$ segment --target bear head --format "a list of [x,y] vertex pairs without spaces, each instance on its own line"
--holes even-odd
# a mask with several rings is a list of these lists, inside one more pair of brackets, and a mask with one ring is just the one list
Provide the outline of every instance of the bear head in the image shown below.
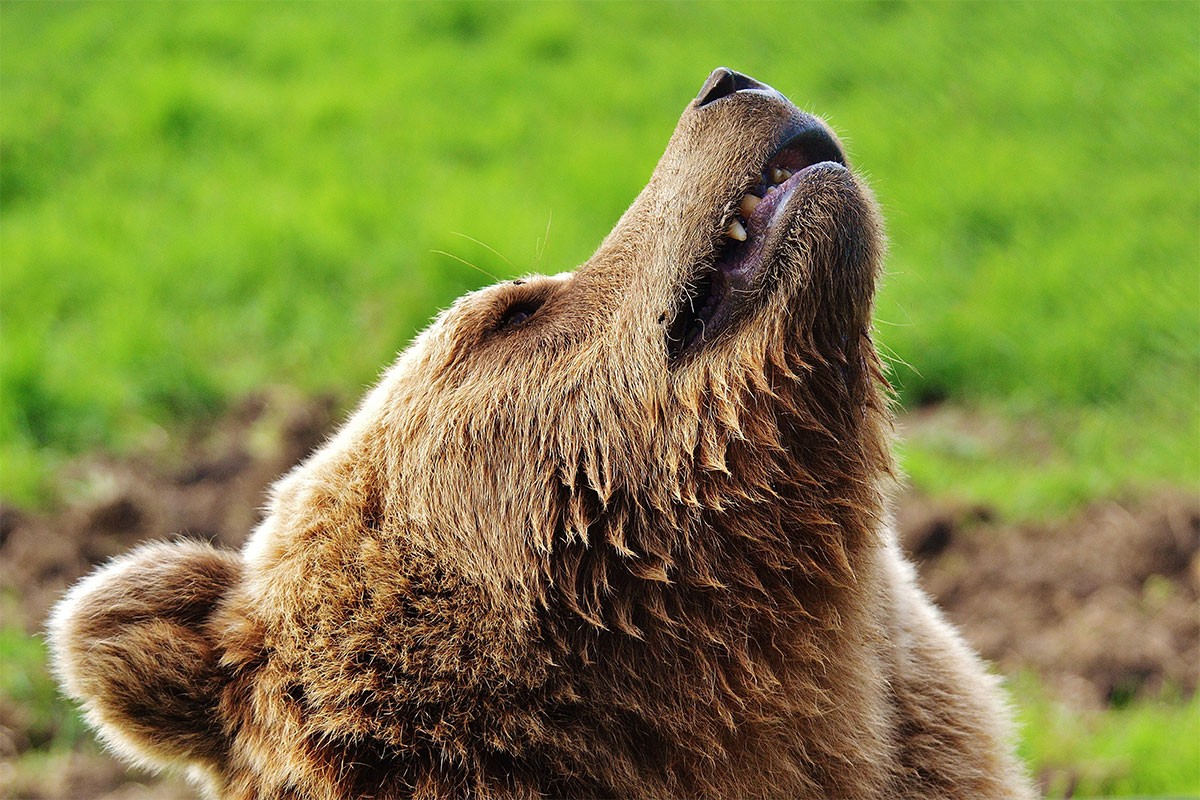
[[838,657],[828,633],[852,629],[858,553],[876,544],[890,468],[885,384],[871,337],[872,300],[883,247],[878,210],[829,128],[771,88],[730,70],[717,69],[685,110],[648,184],[588,261],[573,272],[506,281],[460,298],[411,343],[334,438],[276,485],[266,517],[240,554],[187,542],[150,544],[90,575],[61,602],[49,626],[58,676],[114,750],[149,765],[183,764],[222,795],[319,797],[424,794],[685,794],[704,790],[699,776],[753,728],[819,716],[836,700],[819,677]]

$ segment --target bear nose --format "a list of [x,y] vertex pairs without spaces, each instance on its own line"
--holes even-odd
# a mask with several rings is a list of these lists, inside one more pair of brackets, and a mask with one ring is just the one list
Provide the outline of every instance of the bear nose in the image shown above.
[[748,90],[761,90],[776,93],[771,87],[745,75],[725,67],[719,67],[710,74],[696,99],[696,107],[699,108],[736,92]]

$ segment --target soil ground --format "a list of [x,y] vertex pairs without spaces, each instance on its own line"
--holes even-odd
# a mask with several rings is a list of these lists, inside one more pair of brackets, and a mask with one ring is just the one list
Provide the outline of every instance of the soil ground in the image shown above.
[[[1011,524],[988,508],[951,506],[908,491],[897,499],[897,519],[903,542],[919,566],[924,585],[973,645],[1005,674],[1036,673],[1055,698],[1075,708],[1096,708],[1159,694],[1166,688],[1189,696],[1195,692],[1200,661],[1200,497],[1183,493],[1093,504],[1071,519],[1047,525]],[[173,455],[161,452],[128,459],[92,458],[74,466],[64,475],[66,506],[46,515],[0,507],[0,622],[34,633],[40,630],[50,606],[72,582],[101,562],[139,542],[173,532],[237,547],[260,517],[266,486],[320,443],[336,422],[332,401],[285,401],[264,397],[251,398]],[[0,796],[34,797],[181,798],[194,796],[179,780],[156,781],[119,767],[89,742],[70,753],[38,752],[57,737],[31,710],[0,697]]]

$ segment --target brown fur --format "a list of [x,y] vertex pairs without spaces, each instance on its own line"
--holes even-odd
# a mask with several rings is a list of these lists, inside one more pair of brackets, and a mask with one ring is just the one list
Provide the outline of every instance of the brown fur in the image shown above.
[[[917,588],[887,522],[890,420],[869,323],[883,235],[871,193],[847,170],[831,163],[812,167],[788,207],[788,224],[759,285],[737,301],[740,317],[678,360],[668,357],[664,336],[699,268],[711,263],[729,210],[797,112],[774,93],[748,91],[687,108],[650,182],[593,257],[573,274],[504,283],[463,297],[411,345],[336,437],[276,486],[268,517],[240,556],[185,543],[148,546],[89,577],[61,603],[50,628],[60,678],[118,753],[155,765],[186,764],[218,795],[232,797],[1021,797],[1031,792],[1010,750],[1008,718],[993,680]],[[540,305],[520,326],[500,326],[506,308]]]

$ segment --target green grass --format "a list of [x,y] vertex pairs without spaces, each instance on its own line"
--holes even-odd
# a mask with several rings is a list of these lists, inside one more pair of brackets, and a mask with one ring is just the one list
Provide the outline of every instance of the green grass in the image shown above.
[[1087,713],[1063,707],[1048,698],[1031,676],[1016,680],[1013,689],[1022,734],[1020,750],[1034,774],[1044,777],[1047,797],[1186,796],[1200,796],[1200,696],[1194,695],[1190,700],[1172,702],[1166,699],[1137,703],[1124,708]]
[[968,504],[988,506],[1010,519],[1050,521],[1059,518],[1098,498],[1133,499],[1172,486],[1196,489],[1197,484],[1192,471],[1200,445],[1193,409],[1182,390],[1174,404],[1159,395],[1136,402],[1042,408],[1000,401],[944,408],[926,426],[907,418],[896,447],[910,481],[933,496]]
[[72,706],[59,696],[57,686],[48,671],[45,648],[42,640],[6,623],[0,626],[0,697],[5,709],[5,723],[18,734],[28,739],[27,745],[34,751],[60,751],[69,749],[90,738],[82,721]]
[[[679,113],[713,65],[730,64],[772,83],[844,131],[855,163],[871,177],[889,220],[893,253],[878,312],[881,342],[895,358],[894,378],[904,403],[941,398],[1044,429],[1055,457],[1018,450],[975,460],[917,441],[904,452],[917,485],[988,501],[1020,514],[1054,512],[1128,484],[1197,485],[1200,473],[1200,46],[1200,12],[1194,4],[510,4],[6,3],[0,13],[0,496],[28,506],[51,498],[50,477],[66,458],[95,448],[126,449],[213,413],[235,397],[269,382],[337,392],[348,405],[437,308],[488,278],[433,250],[450,251],[497,275],[567,269],[584,260],[645,180]],[[472,236],[505,254],[511,265],[457,234]]]

